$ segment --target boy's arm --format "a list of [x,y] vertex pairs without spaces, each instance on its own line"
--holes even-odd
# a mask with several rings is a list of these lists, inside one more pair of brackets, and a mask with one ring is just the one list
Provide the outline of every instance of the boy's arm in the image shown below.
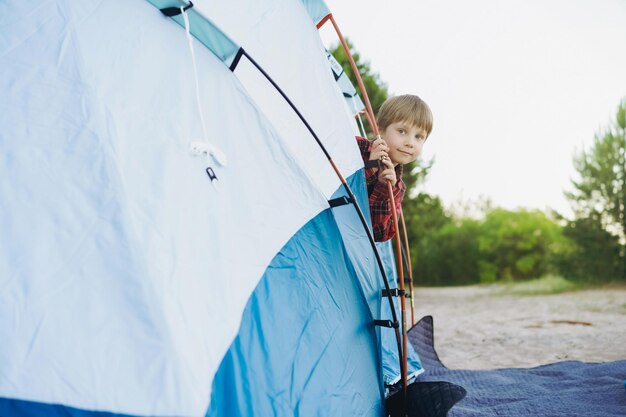
[[378,174],[372,169],[365,169],[365,176],[368,195],[370,198],[376,186],[379,182],[378,178]]
[[[395,234],[387,186],[386,182],[379,180],[379,174],[376,169],[365,169],[365,176],[369,201],[373,233],[375,241],[380,242],[391,239]],[[372,147],[377,141],[371,142],[357,135],[356,139],[364,162],[370,161]],[[405,188],[403,182],[398,179],[393,189],[396,209],[400,210]],[[401,172],[398,178],[401,178]]]
[[[370,160],[370,154],[372,143],[366,139],[358,136],[356,138],[363,161],[366,162]],[[368,196],[371,195],[373,188],[378,180],[376,169],[366,168],[364,172],[365,172],[366,185],[367,186]]]
[[[369,201],[374,239],[375,241],[380,242],[391,239],[395,234],[395,229],[393,222],[390,202],[389,201],[388,189],[386,184],[377,180],[369,194]],[[404,184],[399,180],[394,188],[393,186],[394,197],[394,201],[397,211],[401,210],[401,204],[404,194]]]

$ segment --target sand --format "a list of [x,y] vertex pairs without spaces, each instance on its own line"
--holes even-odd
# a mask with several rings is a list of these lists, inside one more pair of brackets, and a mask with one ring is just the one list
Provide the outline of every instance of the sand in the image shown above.
[[488,369],[506,367],[531,367],[566,360],[577,360],[587,362],[601,362],[626,359],[626,288],[581,290],[558,294],[525,296],[505,294],[502,287],[469,286],[445,288],[417,288],[415,294],[415,321],[426,314],[434,316],[435,347],[443,363],[452,369]]

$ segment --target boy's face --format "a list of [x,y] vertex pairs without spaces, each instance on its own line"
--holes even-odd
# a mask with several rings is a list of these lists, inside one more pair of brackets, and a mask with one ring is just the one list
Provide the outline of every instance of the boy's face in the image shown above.
[[389,148],[388,154],[394,165],[401,164],[407,164],[416,160],[420,154],[428,133],[422,128],[411,125],[405,122],[396,122],[389,125],[381,134]]

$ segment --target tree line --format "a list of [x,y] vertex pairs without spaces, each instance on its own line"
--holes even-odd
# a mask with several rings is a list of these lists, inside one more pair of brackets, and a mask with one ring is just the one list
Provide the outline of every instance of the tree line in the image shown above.
[[[574,155],[573,160],[576,176],[572,181],[570,189],[565,191],[574,213],[574,219],[566,218],[558,213],[527,209],[508,210],[494,206],[487,200],[480,200],[470,204],[469,210],[453,211],[444,207],[439,197],[419,191],[434,161],[419,161],[405,168],[404,178],[407,188],[403,207],[411,253],[414,281],[419,285],[459,285],[533,279],[550,274],[557,274],[574,281],[595,283],[611,281],[626,282],[626,98],[618,105],[615,117],[604,129],[596,134],[592,146]],[[357,52],[353,54],[361,73],[375,112],[389,95],[386,85]],[[356,86],[356,81],[343,50],[338,46],[330,50]]]

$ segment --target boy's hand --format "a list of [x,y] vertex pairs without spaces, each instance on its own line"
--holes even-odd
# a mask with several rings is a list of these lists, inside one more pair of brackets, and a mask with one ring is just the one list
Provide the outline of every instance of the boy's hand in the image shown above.
[[382,169],[378,175],[378,180],[383,183],[390,182],[394,187],[397,181],[394,165],[389,158],[389,157],[385,155],[381,159],[381,165]]
[[381,137],[372,142],[369,160],[380,160],[383,156],[388,157],[389,148],[385,141]]

